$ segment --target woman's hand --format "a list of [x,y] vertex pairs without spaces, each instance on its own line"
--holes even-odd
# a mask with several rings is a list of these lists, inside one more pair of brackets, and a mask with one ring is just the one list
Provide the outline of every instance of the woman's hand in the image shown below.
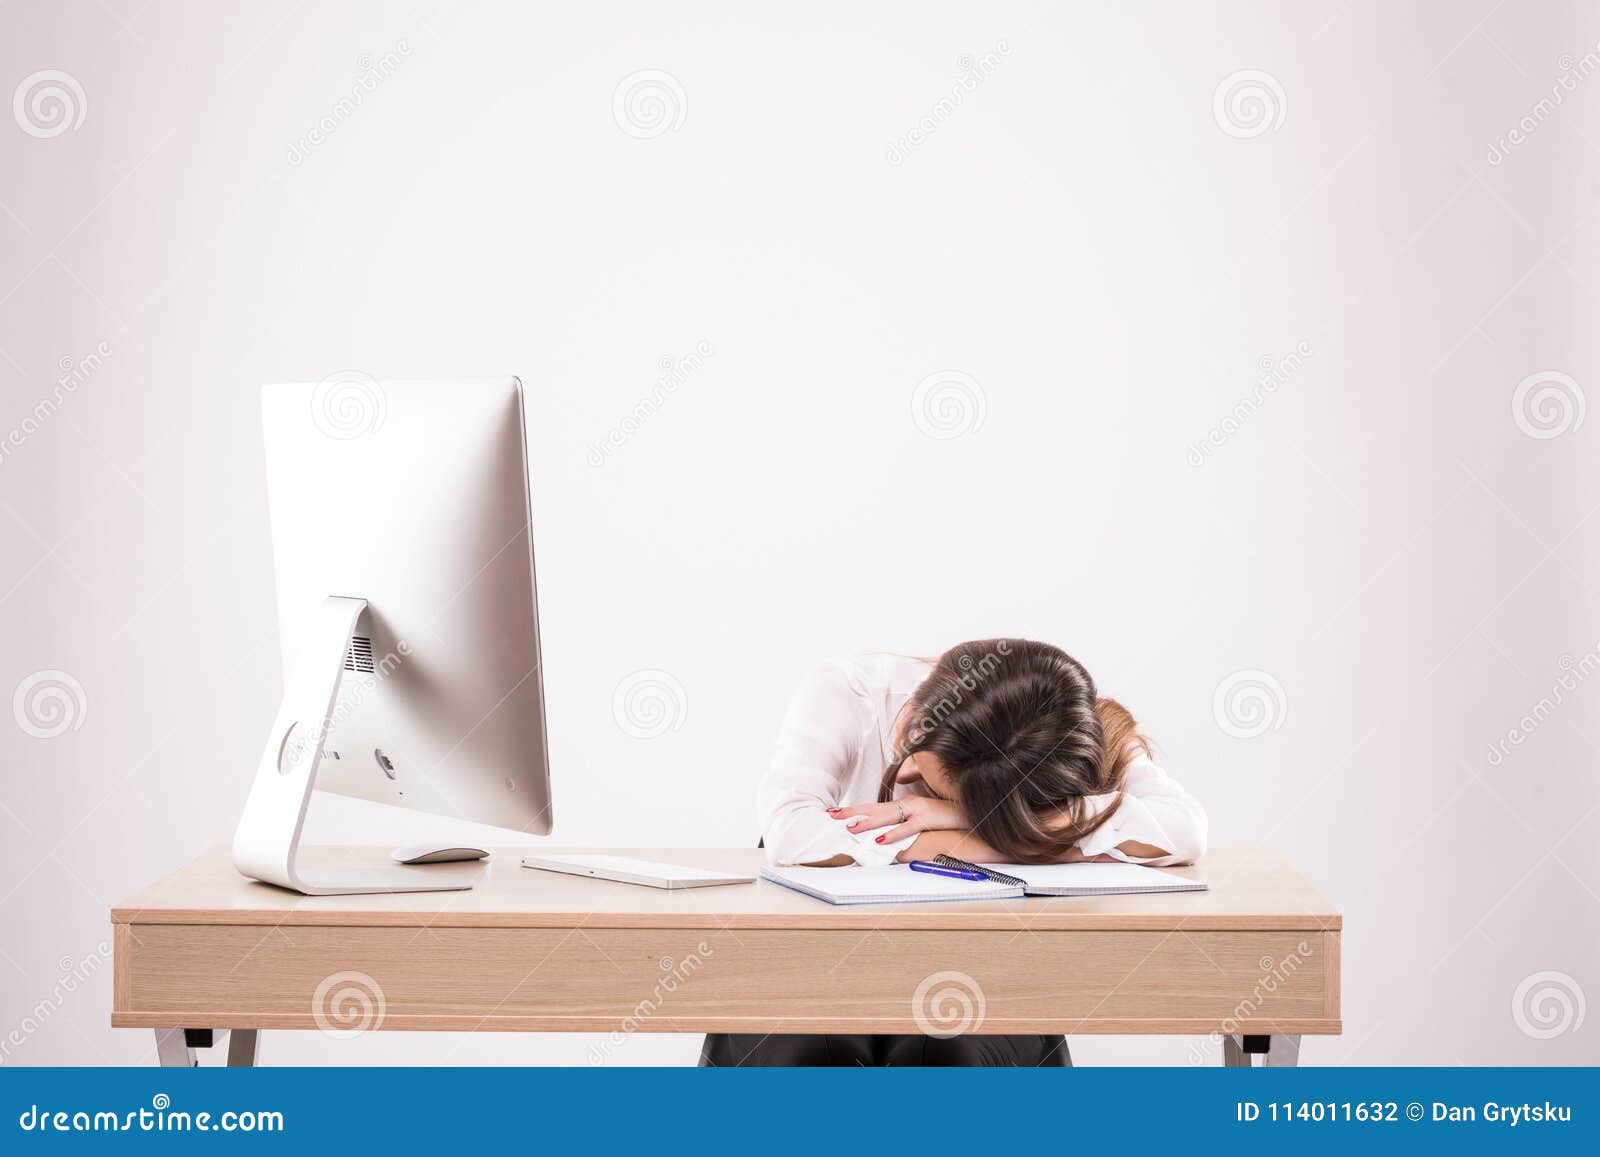
[[877,838],[878,843],[895,842],[926,831],[941,830],[965,830],[969,825],[959,806],[951,801],[918,795],[909,795],[889,802],[828,809],[830,817],[844,822],[850,831],[857,833],[886,828]]

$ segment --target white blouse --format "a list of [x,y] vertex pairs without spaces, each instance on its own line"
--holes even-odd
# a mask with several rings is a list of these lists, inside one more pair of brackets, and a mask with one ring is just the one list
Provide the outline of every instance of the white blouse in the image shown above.
[[[827,815],[825,808],[874,803],[892,752],[894,728],[899,711],[931,671],[927,662],[895,655],[870,654],[820,665],[809,674],[793,700],[781,729],[773,762],[760,787],[758,802],[768,861],[774,865],[822,862],[843,853],[863,865],[889,864],[915,837],[878,845],[874,839],[883,829],[858,835]],[[1128,765],[1125,781],[1126,798],[1111,820],[1078,843],[1086,855],[1107,854],[1118,860],[1162,866],[1189,862],[1199,857],[1206,847],[1207,819],[1199,803],[1142,752]],[[1167,855],[1142,860],[1122,854],[1116,845],[1129,840],[1168,850]],[[1111,804],[1114,795],[1089,796],[1090,816]],[[896,786],[895,797],[912,793],[906,786]]]

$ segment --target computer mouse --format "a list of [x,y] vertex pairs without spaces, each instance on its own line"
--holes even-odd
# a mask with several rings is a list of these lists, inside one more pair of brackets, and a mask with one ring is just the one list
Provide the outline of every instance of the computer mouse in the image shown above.
[[418,843],[397,848],[392,853],[392,859],[401,864],[431,864],[480,860],[489,856],[489,852],[483,849],[462,845],[443,843]]

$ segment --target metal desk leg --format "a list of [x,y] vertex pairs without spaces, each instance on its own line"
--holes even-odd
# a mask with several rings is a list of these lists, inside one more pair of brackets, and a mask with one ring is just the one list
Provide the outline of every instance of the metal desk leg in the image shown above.
[[1263,1063],[1270,1067],[1297,1067],[1301,1045],[1301,1037],[1298,1033],[1290,1035],[1275,1035],[1270,1040],[1270,1048],[1263,1058]]
[[230,1034],[226,1062],[228,1067],[256,1067],[259,1053],[259,1030],[251,1029],[233,1029]]
[[1251,1067],[1258,1062],[1261,1067],[1295,1067],[1298,1063],[1301,1041],[1300,1034],[1271,1036],[1257,1035],[1236,1036],[1231,1035],[1223,1037],[1224,1065],[1228,1067]]
[[[197,1049],[214,1047],[218,1042],[218,1030],[204,1029],[156,1029],[159,1064],[163,1067],[198,1067]],[[226,1063],[228,1067],[253,1067],[257,1064],[259,1052],[259,1031],[251,1029],[219,1030],[228,1037]]]
[[155,1029],[159,1062],[161,1067],[195,1067],[197,1063],[193,1049],[189,1046],[184,1029]]

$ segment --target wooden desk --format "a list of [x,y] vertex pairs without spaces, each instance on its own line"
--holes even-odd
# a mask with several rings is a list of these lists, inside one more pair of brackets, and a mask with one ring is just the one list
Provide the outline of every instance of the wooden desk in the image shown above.
[[[1300,1034],[1340,1033],[1340,915],[1273,850],[1225,848],[1177,874],[1206,879],[1208,892],[1097,898],[833,907],[766,882],[673,892],[525,869],[517,849],[500,850],[487,863],[439,865],[425,871],[476,878],[471,891],[312,898],[245,880],[220,846],[111,910],[116,954],[112,1026],[157,1029],[163,1063],[183,1064],[220,1029],[233,1030],[229,1063],[251,1064],[263,1029],[755,1033],[972,1031],[986,1033],[1221,1034],[1228,1063],[1294,1063]],[[754,850],[626,850],[619,854],[754,872],[762,855]],[[318,848],[307,859],[325,866],[379,866],[386,848]]]

